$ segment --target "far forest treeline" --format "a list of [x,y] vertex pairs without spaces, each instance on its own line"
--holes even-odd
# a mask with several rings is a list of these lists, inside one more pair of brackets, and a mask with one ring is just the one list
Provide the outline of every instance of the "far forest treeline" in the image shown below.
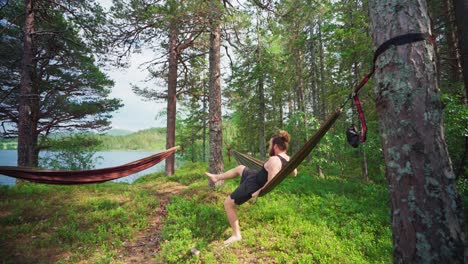
[[[87,138],[92,139],[96,145],[93,151],[101,151],[124,150],[154,151],[156,152],[165,149],[165,142],[166,128],[151,128],[132,133],[130,133],[123,135],[101,134],[81,134]],[[5,139],[5,138],[0,140],[0,150],[17,150],[17,138],[11,138]],[[59,140],[60,139],[71,135],[68,134],[59,135],[55,134],[50,138]],[[57,140],[53,142],[57,145]],[[59,147],[58,145],[53,147]]]

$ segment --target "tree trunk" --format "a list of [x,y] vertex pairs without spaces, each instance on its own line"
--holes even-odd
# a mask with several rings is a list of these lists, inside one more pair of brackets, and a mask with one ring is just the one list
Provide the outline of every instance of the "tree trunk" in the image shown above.
[[321,30],[321,22],[322,24],[321,20],[318,24],[318,30],[319,52],[319,80],[320,78],[318,94],[317,95],[319,99],[318,103],[319,107],[319,113],[318,118],[323,121],[325,120],[326,113],[325,106],[325,100],[324,102],[325,94],[324,88],[325,84],[325,76],[324,55],[324,47]]
[[[304,87],[303,72],[303,58],[302,51],[298,48],[297,48],[295,54],[296,52],[296,61],[297,81],[296,89],[297,103],[297,107],[300,112],[305,113]],[[304,115],[304,124],[306,120]]]
[[[296,67],[297,75],[297,101],[298,109],[301,113],[302,117],[302,124],[297,124],[300,126],[307,127],[307,120],[306,113],[304,85],[303,70],[303,53],[301,49],[297,47],[296,54],[296,59],[297,65],[296,63],[297,69]],[[301,147],[301,146],[307,142],[307,130],[305,129],[297,134],[301,137],[295,142],[298,142],[298,151]]]
[[[465,92],[463,102],[465,106],[468,105],[468,15],[468,0],[454,0],[455,17],[456,19],[457,33],[459,44],[459,49],[460,59],[462,66],[462,74],[465,88],[464,91]],[[467,175],[463,174],[464,166],[468,159],[468,136],[465,136],[465,146],[463,154],[461,160],[461,164],[462,165],[458,166],[457,175],[467,177]]]
[[454,0],[455,14],[457,27],[459,44],[463,73],[463,78],[465,86],[465,105],[467,104],[468,90],[468,15],[467,17],[468,11],[468,1],[464,0]]
[[362,144],[360,148],[361,152],[361,166],[362,176],[365,182],[369,182],[368,172],[368,168],[367,159],[365,148]]
[[[377,61],[376,82],[376,102],[380,123],[380,129],[386,166],[386,176],[390,188],[392,225],[395,263],[463,263],[464,255],[464,239],[461,201],[456,189],[456,181],[449,156],[443,132],[442,113],[442,104],[439,98],[434,49],[428,40],[415,43],[391,48],[381,55]],[[376,47],[392,37],[410,32],[430,32],[429,19],[425,1],[405,1],[401,0],[388,2],[373,0],[368,3],[373,27],[373,39]]]
[[256,15],[257,20],[256,21],[257,43],[257,65],[259,70],[258,74],[259,74],[257,86],[258,90],[259,109],[258,120],[258,129],[259,151],[261,159],[263,159],[266,157],[266,153],[265,118],[266,105],[265,100],[265,91],[264,84],[265,82],[262,52],[262,41],[260,31],[263,27],[261,24],[261,16],[259,11]]
[[259,95],[259,125],[259,145],[260,155],[262,159],[266,157],[266,144],[265,125],[265,110],[266,106],[265,105],[264,84],[264,79],[263,74],[261,74],[258,85]]
[[325,179],[325,176],[322,169],[320,165],[316,165],[316,166],[318,177],[323,179],[324,177]]
[[202,161],[205,162],[206,162],[206,130],[207,124],[206,120],[207,104],[206,84],[205,78],[204,76],[203,81],[203,118],[204,116],[203,123],[203,131],[202,142],[203,148],[202,146],[203,151],[202,156]]
[[[176,114],[176,100],[177,78],[177,33],[177,25],[175,20],[172,20],[170,25],[169,48],[169,61],[168,84],[167,111],[167,124],[166,145],[166,149],[168,149],[175,146],[175,136]],[[174,175],[174,163],[175,159],[173,154],[166,159],[165,168],[166,172],[166,176]]]
[[[220,18],[219,1],[217,4],[216,0],[212,0],[211,5],[212,15],[215,17],[210,21],[211,25],[209,61],[210,74],[209,93],[210,94],[209,101],[209,147],[210,151],[209,160],[209,172],[216,174],[222,173],[224,171],[224,167],[222,149],[223,144],[222,139],[221,93],[220,70],[220,41],[221,31],[220,22],[217,20]],[[215,185],[220,185],[225,184],[221,181]],[[208,183],[212,186],[212,182]]]
[[318,108],[317,104],[318,100],[317,95],[318,94],[317,89],[318,89],[317,84],[317,68],[316,64],[315,45],[313,37],[313,30],[311,29],[309,35],[310,33],[309,39],[310,37],[309,48],[309,53],[310,77],[310,89],[309,87],[310,94],[310,98],[309,100],[311,105],[312,111],[313,116],[318,116]]
[[462,69],[461,68],[461,63],[459,51],[459,42],[457,36],[456,28],[455,23],[455,13],[453,4],[453,0],[445,0],[443,5],[444,7],[444,13],[443,17],[445,21],[446,28],[446,32],[448,55],[449,80],[451,84],[452,83],[460,81]]
[[[258,81],[258,85],[259,107],[259,122],[258,126],[259,140],[259,152],[262,159],[266,157],[266,147],[265,124],[265,110],[266,106],[265,102],[264,85],[264,76],[263,72],[261,72]],[[261,55],[261,48],[259,45],[257,55],[258,55],[258,59],[257,63],[261,65],[262,64]]]
[[24,34],[23,52],[20,85],[19,113],[18,134],[18,166],[25,166],[32,167],[37,166],[37,156],[35,159],[37,138],[34,140],[36,128],[34,125],[34,115],[35,109],[34,105],[38,98],[38,94],[34,94],[32,84],[32,76],[34,67],[33,60],[33,40],[35,17],[32,0],[25,0],[26,10],[26,14]]

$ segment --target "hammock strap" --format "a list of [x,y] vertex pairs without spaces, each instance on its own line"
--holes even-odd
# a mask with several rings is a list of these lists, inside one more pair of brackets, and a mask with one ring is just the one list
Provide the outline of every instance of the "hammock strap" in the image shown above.
[[394,46],[399,46],[415,42],[427,40],[434,44],[434,39],[430,35],[426,33],[410,33],[391,38],[380,45],[374,53],[371,71],[368,75],[366,75],[362,81],[354,88],[352,93],[347,100],[352,97],[356,106],[359,116],[361,124],[361,138],[360,140],[362,144],[366,141],[367,127],[364,114],[358,95],[360,89],[367,83],[374,73],[376,68],[376,62],[379,56],[391,47]]

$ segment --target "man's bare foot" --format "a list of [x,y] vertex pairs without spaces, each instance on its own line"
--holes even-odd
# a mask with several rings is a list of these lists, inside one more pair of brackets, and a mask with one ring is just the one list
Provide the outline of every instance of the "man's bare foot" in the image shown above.
[[235,242],[239,241],[243,238],[239,235],[239,236],[232,235],[234,236],[232,236],[226,240],[224,241],[224,245],[228,245]]
[[213,183],[216,183],[218,180],[216,176],[218,175],[214,174],[213,174],[206,172],[205,173],[210,179]]

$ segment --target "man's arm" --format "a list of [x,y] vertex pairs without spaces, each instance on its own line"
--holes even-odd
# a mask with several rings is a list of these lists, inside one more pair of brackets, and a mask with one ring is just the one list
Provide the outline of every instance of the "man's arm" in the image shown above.
[[278,157],[274,156],[275,157],[271,157],[264,165],[264,167],[268,173],[268,179],[264,186],[254,193],[253,192],[252,197],[257,197],[263,188],[268,185],[268,184],[278,173],[281,169],[282,164],[280,159]]

